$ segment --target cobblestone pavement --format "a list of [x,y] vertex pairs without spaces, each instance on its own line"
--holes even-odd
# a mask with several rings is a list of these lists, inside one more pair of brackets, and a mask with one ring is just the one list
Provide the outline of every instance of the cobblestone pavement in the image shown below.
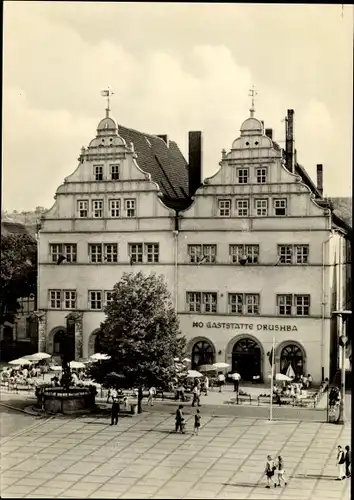
[[[338,442],[344,446],[350,442],[350,427],[310,422],[272,422],[256,419],[202,415],[202,425],[199,436],[191,435],[193,415],[188,417],[185,435],[173,433],[174,417],[165,413],[154,412],[120,419],[118,426],[110,426],[107,418],[82,417],[74,419],[49,419],[36,424],[1,443],[1,498],[154,498],[168,498],[293,499],[332,500],[349,498],[350,481],[335,481],[336,473],[335,461]],[[265,489],[264,471],[266,455],[270,453],[274,457],[282,453],[290,481],[285,488]]]

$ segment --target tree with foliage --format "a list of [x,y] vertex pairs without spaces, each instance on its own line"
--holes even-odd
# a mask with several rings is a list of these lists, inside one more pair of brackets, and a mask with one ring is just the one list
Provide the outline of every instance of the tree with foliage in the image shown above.
[[1,241],[1,252],[0,275],[1,280],[0,287],[0,317],[1,324],[7,322],[13,322],[19,308],[18,299],[30,296],[32,294],[36,294],[37,280],[37,242],[33,237],[26,233],[13,233],[8,234],[2,234]]
[[99,340],[102,353],[112,356],[109,360],[93,364],[91,374],[96,381],[102,383],[111,371],[125,376],[121,386],[138,388],[138,413],[142,412],[141,404],[143,396],[143,388],[151,386],[163,388],[176,377],[176,370],[174,358],[182,356],[185,346],[185,337],[179,332],[179,321],[163,276],[149,275],[138,273],[124,273],[120,281],[114,286],[112,301],[105,309],[106,319],[101,325]]

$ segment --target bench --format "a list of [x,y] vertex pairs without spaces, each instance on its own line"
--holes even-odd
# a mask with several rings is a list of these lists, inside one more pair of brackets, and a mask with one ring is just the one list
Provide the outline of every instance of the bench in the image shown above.
[[242,401],[248,401],[250,405],[252,404],[252,400],[251,395],[241,395],[237,394],[236,400],[236,404],[240,404],[240,401],[242,404]]

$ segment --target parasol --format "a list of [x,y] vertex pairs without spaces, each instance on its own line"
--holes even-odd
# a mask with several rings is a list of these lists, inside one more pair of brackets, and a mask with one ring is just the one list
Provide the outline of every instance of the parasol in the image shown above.
[[23,366],[27,366],[32,364],[32,362],[27,359],[23,358],[19,358],[14,360],[13,360],[8,363],[11,365],[16,365]]
[[187,378],[196,378],[203,377],[203,376],[199,371],[195,370],[188,370],[188,373]]
[[85,364],[81,362],[75,361],[70,361],[69,364],[70,369],[80,369],[85,368]]
[[37,353],[24,356],[25,359],[32,361],[41,361],[41,360],[50,358],[53,357],[49,354],[41,352],[37,352]]
[[216,362],[218,363],[214,363],[213,366],[215,370],[228,368],[230,365],[228,363],[222,362]]
[[96,353],[91,356],[90,355],[90,359],[95,361],[108,360],[112,357],[111,356],[104,353]]

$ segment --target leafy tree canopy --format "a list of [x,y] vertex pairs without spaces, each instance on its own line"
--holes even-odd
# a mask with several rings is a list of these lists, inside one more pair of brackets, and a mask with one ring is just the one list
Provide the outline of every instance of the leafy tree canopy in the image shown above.
[[100,351],[111,356],[111,360],[95,363],[91,369],[91,375],[99,382],[103,382],[107,374],[113,371],[125,375],[125,386],[136,387],[148,386],[165,387],[176,375],[176,367],[173,358],[182,356],[185,346],[185,338],[180,334],[178,318],[172,304],[171,296],[162,277],[154,274],[146,275],[141,273],[124,273],[120,281],[114,286],[112,302],[105,308],[106,318],[102,324],[99,336]]
[[0,289],[1,325],[6,321],[12,322],[18,308],[18,299],[22,297],[28,297],[31,293],[36,294],[37,274],[37,244],[35,239],[28,234],[24,233],[16,233],[12,234],[3,234],[1,238]]

